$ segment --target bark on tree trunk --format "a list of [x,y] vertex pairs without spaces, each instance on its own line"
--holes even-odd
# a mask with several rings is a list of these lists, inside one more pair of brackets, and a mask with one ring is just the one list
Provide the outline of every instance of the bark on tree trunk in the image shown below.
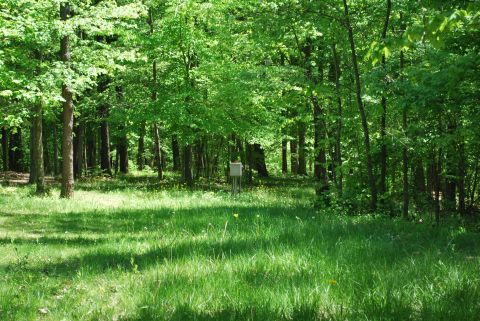
[[143,171],[145,167],[145,141],[146,125],[144,121],[142,121],[140,125],[140,128],[138,144],[137,163],[137,167],[139,171]]
[[459,157],[458,176],[457,174],[458,179],[457,183],[458,189],[458,196],[459,200],[458,207],[460,214],[465,215],[466,213],[466,208],[465,201],[466,197],[465,182],[466,169],[465,154],[465,150],[463,138],[461,138],[462,140],[459,144]]
[[343,112],[341,95],[340,90],[340,62],[338,54],[336,49],[336,45],[333,43],[332,48],[334,62],[335,80],[335,90],[337,98],[337,110],[336,131],[335,154],[335,171],[337,179],[337,187],[340,198],[343,192],[343,175],[341,170],[342,162],[343,164],[342,157],[341,143],[342,131],[342,116]]
[[291,139],[290,141],[290,145],[291,163],[291,173],[296,175],[297,173],[298,175],[298,161],[297,140],[295,139]]
[[370,139],[367,119],[363,104],[359,69],[358,66],[356,50],[350,18],[347,0],[343,0],[346,24],[348,29],[348,33],[351,51],[353,70],[355,79],[356,99],[362,124],[362,128],[364,137],[364,143],[366,156],[368,177],[371,195],[371,210],[375,211],[377,207],[377,191],[373,168],[373,161],[371,155]]
[[1,131],[2,133],[2,157],[3,167],[3,171],[7,172],[9,168],[8,165],[8,133],[6,128],[4,127],[3,126]]
[[287,157],[287,153],[288,145],[287,147],[288,142],[286,138],[282,138],[282,174],[285,175],[288,173],[288,166]]
[[[408,146],[405,144],[403,147],[403,208],[403,218],[408,220],[409,214],[409,190],[408,171],[409,167],[408,156]],[[407,112],[407,107],[408,106],[404,105],[402,111],[402,129],[406,138],[408,138]],[[401,50],[400,55],[400,71],[401,75],[400,77],[403,81],[403,74],[402,76],[405,61],[404,52],[405,51]],[[400,20],[402,21],[401,26],[402,33],[406,29],[406,25],[403,21],[402,13],[400,13]]]
[[183,151],[184,159],[183,163],[184,167],[184,179],[188,187],[193,187],[193,182],[192,161],[192,146],[189,144],[184,147],[184,153]]
[[84,120],[80,120],[78,126],[77,132],[78,132],[76,148],[75,156],[76,158],[75,163],[76,167],[74,171],[75,177],[76,178],[80,178],[83,176],[83,172],[85,155],[85,122]]
[[303,176],[307,176],[306,159],[305,139],[306,133],[306,126],[304,122],[300,121],[298,124],[298,174]]
[[[61,192],[60,197],[65,198],[69,198],[73,197],[74,189],[73,151],[73,139],[72,135],[73,131],[73,115],[74,111],[72,90],[64,83],[62,86],[62,98],[64,99],[63,108],[63,122],[62,145],[62,175]],[[70,60],[71,55],[70,50],[70,40],[68,35],[65,35],[61,40],[61,59],[66,65]],[[60,17],[62,21],[66,21],[69,17],[71,15],[70,6],[68,2],[60,4]]]
[[[387,99],[385,95],[386,94],[382,94],[381,103],[382,107],[381,122],[380,130],[381,142],[381,155],[380,165],[381,169],[380,186],[380,194],[383,195],[386,191],[387,162],[387,156],[386,133],[386,127],[387,105]],[[385,42],[389,25],[390,17],[391,16],[392,4],[391,0],[387,0],[387,7],[386,16],[382,33],[381,37],[383,42]],[[384,53],[382,56],[382,67],[385,73],[386,69],[386,58]]]
[[159,180],[163,180],[163,173],[162,162],[161,147],[160,142],[159,131],[157,123],[154,123],[153,128],[154,143],[155,161],[157,169],[157,175]]
[[[35,161],[34,157],[35,157],[34,153],[35,135],[35,129],[33,125],[34,121],[34,117],[33,115],[31,119],[32,125],[30,128],[30,144],[29,167],[29,184],[34,184],[36,181]],[[34,114],[35,112],[35,106],[33,112]]]
[[58,175],[59,171],[59,166],[58,143],[58,136],[56,123],[54,123],[53,130],[53,158],[54,174],[55,176]]
[[102,119],[101,124],[101,151],[100,155],[101,159],[101,168],[103,172],[113,177],[112,171],[110,155],[110,144],[109,125],[106,119],[108,116],[108,106],[104,105],[100,109]]
[[254,166],[257,171],[259,176],[265,178],[269,176],[268,173],[265,160],[265,154],[263,149],[260,144],[253,144],[253,150],[252,148],[253,156],[253,160]]
[[317,97],[313,97],[312,101],[313,107],[314,135],[315,164],[314,165],[314,176],[316,183],[316,188],[315,188],[317,196],[324,196],[324,194],[328,189],[328,178],[326,164],[326,153],[324,141],[326,132],[324,125],[321,120],[322,114],[322,110]]
[[10,170],[17,172],[23,172],[23,166],[22,162],[23,158],[22,139],[22,132],[21,128],[17,128],[10,134],[9,145],[9,166]]
[[180,150],[177,136],[173,134],[172,139],[172,147],[173,167],[173,171],[175,172],[179,172],[181,169],[180,154]]
[[44,195],[45,193],[44,165],[43,150],[43,137],[42,120],[43,106],[42,102],[38,102],[35,106],[34,113],[33,123],[32,125],[34,137],[33,142],[33,158],[35,170],[36,195]]
[[93,129],[90,125],[88,129],[89,133],[90,134],[86,136],[86,148],[87,168],[89,169],[93,169],[96,167],[97,163],[97,143],[96,145],[97,138],[97,131],[95,127],[93,127]]

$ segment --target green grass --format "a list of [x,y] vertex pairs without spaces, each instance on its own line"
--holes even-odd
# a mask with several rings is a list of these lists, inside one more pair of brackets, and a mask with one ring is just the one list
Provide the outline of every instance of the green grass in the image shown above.
[[0,186],[0,320],[348,320],[480,320],[480,235],[452,223],[437,227],[376,216],[349,216],[333,210],[315,211],[312,206],[313,190],[303,185],[256,187],[233,199],[218,184],[210,191],[188,191],[169,183],[163,186],[153,185],[153,178],[129,177],[116,181],[92,181],[79,184],[74,200],[58,200],[58,190],[52,190],[49,198],[32,197],[32,187]]

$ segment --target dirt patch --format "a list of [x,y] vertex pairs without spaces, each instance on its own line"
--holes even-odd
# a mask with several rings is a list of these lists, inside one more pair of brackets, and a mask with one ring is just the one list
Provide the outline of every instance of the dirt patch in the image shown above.
[[[21,173],[9,171],[5,172],[0,172],[0,181],[1,183],[5,183],[11,185],[19,185],[28,184],[30,175],[28,174],[30,173]],[[48,183],[54,183],[55,181],[54,177],[48,176],[45,177],[45,182]]]

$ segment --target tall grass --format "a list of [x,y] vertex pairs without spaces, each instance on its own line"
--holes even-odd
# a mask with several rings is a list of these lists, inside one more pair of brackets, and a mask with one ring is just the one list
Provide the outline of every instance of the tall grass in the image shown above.
[[480,235],[455,224],[445,224],[439,227],[374,216],[349,216],[331,209],[315,210],[312,206],[313,190],[305,186],[253,187],[234,199],[228,193],[228,188],[220,186],[209,191],[190,191],[174,185],[158,186],[144,177],[127,178],[116,181],[88,181],[81,183],[73,200],[61,200],[56,189],[46,198],[33,197],[31,187],[0,187],[0,320],[436,320],[480,320]]

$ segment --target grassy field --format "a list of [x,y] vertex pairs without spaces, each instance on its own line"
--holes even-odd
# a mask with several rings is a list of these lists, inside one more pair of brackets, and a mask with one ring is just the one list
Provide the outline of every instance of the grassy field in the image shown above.
[[313,190],[304,186],[254,187],[233,200],[222,188],[211,191],[189,191],[173,186],[153,186],[142,178],[130,178],[125,180],[85,182],[78,185],[74,200],[58,200],[58,190],[51,190],[51,196],[42,199],[32,196],[32,187],[0,186],[0,320],[436,320],[480,320],[480,234],[451,223],[437,227],[376,216],[350,216],[338,210],[315,211],[312,206]]

